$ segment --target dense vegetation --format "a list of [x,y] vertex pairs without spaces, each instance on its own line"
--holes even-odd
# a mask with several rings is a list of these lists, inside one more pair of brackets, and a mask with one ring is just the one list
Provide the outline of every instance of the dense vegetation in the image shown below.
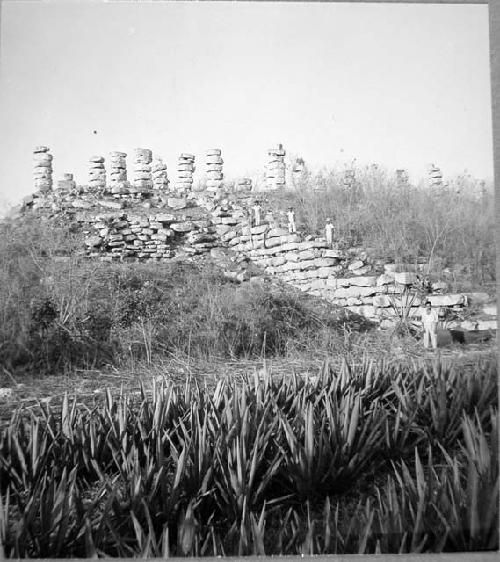
[[56,254],[70,250],[74,241],[64,227],[25,223],[11,227],[6,234],[1,260],[0,305],[0,360],[10,371],[22,368],[36,369],[41,372],[78,367],[94,367],[109,363],[119,365],[133,358],[150,363],[158,358],[175,354],[206,359],[213,357],[230,358],[278,355],[315,346],[330,347],[342,322],[343,314],[333,314],[315,303],[313,299],[291,290],[273,288],[266,284],[238,284],[224,277],[222,270],[210,264],[135,264],[132,268],[127,264],[93,263],[74,255],[61,261]]
[[425,258],[429,265],[429,273],[436,278],[446,278],[458,291],[494,281],[496,256],[494,243],[495,221],[494,190],[466,175],[453,178],[448,185],[431,189],[424,185],[397,185],[395,178],[379,167],[369,166],[355,168],[356,178],[355,184],[347,188],[343,183],[343,173],[333,169],[325,169],[316,174],[307,173],[295,190],[287,190],[272,196],[284,200],[283,205],[294,205],[297,211],[299,227],[308,233],[324,235],[323,228],[327,217],[332,218],[336,234],[346,245],[355,244],[371,249],[384,260],[414,264],[417,258]]
[[65,398],[59,411],[43,405],[38,415],[19,408],[0,437],[0,536],[8,557],[131,556],[350,553],[452,551],[498,549],[498,436],[496,363],[476,364],[468,373],[458,372],[440,363],[430,365],[370,364],[355,367],[345,364],[339,372],[326,365],[316,381],[287,376],[277,381],[266,375],[238,383],[222,379],[212,392],[187,381],[183,388],[163,383],[134,402],[133,396],[107,394],[103,404],[88,410]]

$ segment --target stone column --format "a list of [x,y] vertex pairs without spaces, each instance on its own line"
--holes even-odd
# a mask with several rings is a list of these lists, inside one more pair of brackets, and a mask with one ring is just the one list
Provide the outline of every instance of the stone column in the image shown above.
[[167,166],[162,159],[158,157],[153,164],[152,170],[153,184],[153,188],[158,191],[168,191],[169,181],[168,179]]
[[135,148],[134,162],[133,183],[137,195],[150,192],[153,187],[152,175],[151,173],[152,151],[148,149]]
[[438,187],[442,186],[443,182],[443,176],[441,171],[438,167],[433,164],[431,164],[428,169],[429,179],[428,177],[429,185],[432,187]]
[[181,194],[187,193],[192,190],[193,180],[193,173],[195,169],[194,163],[195,161],[195,156],[191,154],[183,153],[179,157],[177,168],[177,179],[175,183],[175,191]]
[[284,187],[286,183],[285,175],[286,169],[284,158],[286,153],[281,144],[279,144],[277,148],[268,149],[268,162],[266,166],[266,188],[270,190]]
[[88,187],[92,190],[100,191],[105,189],[106,185],[106,173],[104,164],[105,160],[103,156],[92,156],[89,160],[89,176]]
[[210,149],[206,151],[206,187],[208,191],[214,192],[218,192],[221,188],[223,184],[223,160],[221,156],[221,149]]
[[122,189],[128,187],[126,163],[126,153],[117,151],[114,151],[109,153],[110,173],[109,187],[110,187],[112,193],[120,193]]
[[51,191],[53,186],[52,175],[52,164],[53,156],[49,152],[49,148],[44,146],[38,146],[33,150],[34,170],[33,174],[34,180],[34,186],[36,191],[46,192]]

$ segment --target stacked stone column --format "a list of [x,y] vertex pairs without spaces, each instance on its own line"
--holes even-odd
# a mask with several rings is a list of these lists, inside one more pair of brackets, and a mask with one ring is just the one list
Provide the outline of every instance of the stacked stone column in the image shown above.
[[92,156],[89,160],[89,174],[88,187],[93,191],[103,191],[106,186],[106,180],[105,161],[104,157],[100,156]]
[[152,174],[153,188],[158,191],[168,191],[169,181],[168,179],[167,166],[162,160],[161,158],[157,158],[153,164],[152,170]]
[[223,160],[221,156],[221,149],[210,149],[206,151],[206,187],[208,191],[217,192],[222,188],[223,182]]
[[117,151],[114,151],[109,154],[110,177],[109,186],[113,194],[117,194],[121,193],[123,189],[128,187],[126,163],[126,153]]
[[51,191],[53,186],[52,173],[52,162],[53,158],[51,154],[49,154],[49,148],[45,146],[39,146],[34,149],[33,160],[34,158],[34,171],[33,173],[35,190],[43,192]]
[[429,167],[429,185],[432,187],[437,187],[442,186],[443,182],[443,176],[441,171],[438,167],[433,164],[432,163]]
[[194,164],[195,160],[195,156],[191,154],[182,153],[179,158],[177,168],[177,179],[175,183],[175,191],[181,194],[189,193],[192,189],[193,181],[193,175],[195,168]]
[[144,193],[149,193],[153,187],[152,175],[151,173],[152,151],[148,149],[135,148],[134,161],[133,184],[137,196],[139,196]]
[[286,183],[285,175],[286,167],[284,159],[286,153],[281,144],[276,148],[272,148],[268,150],[268,161],[266,165],[266,188],[270,190],[284,187]]

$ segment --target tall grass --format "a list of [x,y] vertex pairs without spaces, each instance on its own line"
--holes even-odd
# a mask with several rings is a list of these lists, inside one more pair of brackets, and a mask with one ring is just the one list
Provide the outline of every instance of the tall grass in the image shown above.
[[352,187],[343,186],[343,172],[333,169],[324,169],[315,174],[310,173],[299,189],[283,191],[272,196],[296,206],[298,225],[306,232],[324,235],[325,218],[332,217],[336,240],[348,246],[354,244],[371,249],[373,254],[385,260],[414,264],[417,259],[425,259],[429,266],[429,274],[436,278],[443,275],[443,270],[449,270],[449,282],[461,289],[494,281],[495,275],[494,229],[495,225],[493,190],[484,189],[478,181],[465,175],[451,179],[448,186],[437,189],[430,189],[424,185],[398,185],[394,176],[379,166],[354,166],[356,181]]
[[215,555],[443,551],[498,548],[498,426],[495,364],[478,363],[468,374],[439,363],[429,370],[423,362],[410,367],[399,364],[345,364],[339,371],[326,365],[315,382],[294,377],[249,376],[242,384],[225,378],[211,391],[190,381],[181,387],[164,382],[135,399],[123,393],[115,395],[108,391],[102,405],[89,409],[66,396],[58,409],[44,405],[38,414],[19,408],[0,435],[0,532],[6,557]]

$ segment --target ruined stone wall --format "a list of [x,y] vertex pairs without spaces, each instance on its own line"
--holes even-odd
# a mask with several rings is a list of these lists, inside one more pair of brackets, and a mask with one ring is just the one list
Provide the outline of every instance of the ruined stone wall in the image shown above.
[[[298,233],[290,234],[281,222],[282,216],[277,209],[263,209],[264,223],[252,227],[249,211],[252,207],[255,195],[251,190],[251,180],[244,178],[237,181],[232,189],[223,183],[221,151],[217,149],[207,151],[207,172],[211,173],[208,189],[198,192],[193,190],[194,155],[183,153],[179,158],[174,192],[170,191],[165,165],[159,159],[152,165],[152,152],[146,149],[137,149],[135,155],[133,184],[127,181],[125,153],[111,153],[111,183],[106,187],[104,157],[96,156],[89,159],[89,186],[77,188],[71,174],[65,174],[57,189],[51,189],[52,159],[46,147],[37,147],[35,154],[35,180],[40,187],[35,194],[24,199],[24,212],[36,211],[46,216],[58,217],[73,222],[84,234],[83,254],[90,258],[108,261],[140,261],[163,262],[184,256],[198,255],[224,248],[231,252],[235,263],[251,262],[265,274],[384,325],[394,320],[393,307],[407,307],[409,316],[418,317],[421,311],[419,297],[411,296],[420,282],[418,269],[399,267],[372,258],[362,248],[340,249],[322,239]],[[441,283],[432,287],[433,292],[424,296],[435,306],[461,313],[476,299],[488,300],[488,295],[446,294],[446,285]],[[281,183],[283,148],[269,152],[273,160],[273,175],[269,177],[276,189],[276,177]],[[489,324],[467,326],[462,322],[464,328],[496,329],[496,320],[491,319]],[[248,277],[237,274],[234,279],[242,280]],[[353,180],[352,174],[347,174],[347,180]]]

